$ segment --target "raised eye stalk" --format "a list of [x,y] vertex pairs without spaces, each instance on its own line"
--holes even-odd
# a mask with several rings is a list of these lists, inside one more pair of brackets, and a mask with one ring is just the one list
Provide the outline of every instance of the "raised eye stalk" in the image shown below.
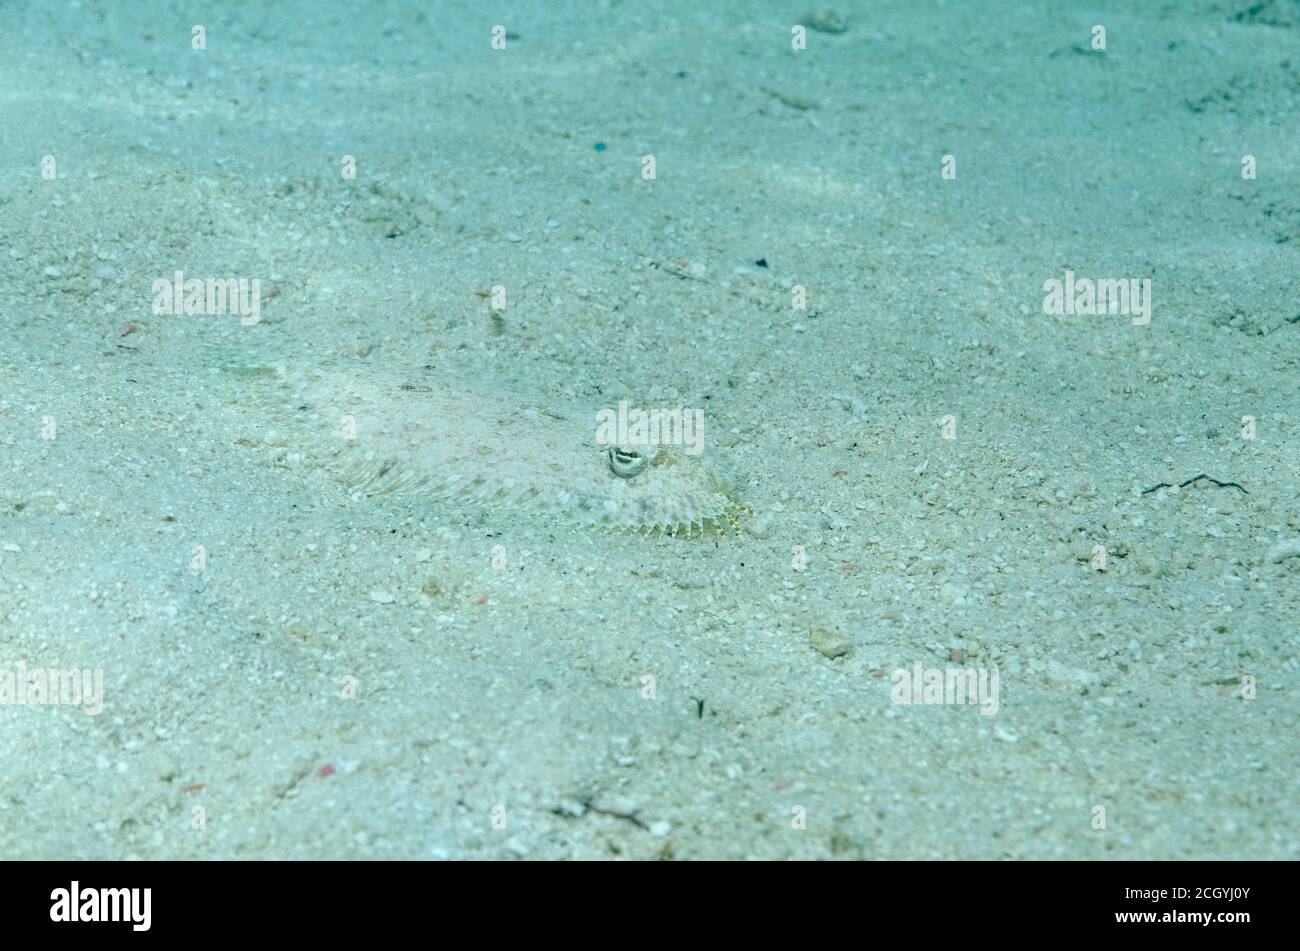
[[611,471],[618,477],[628,479],[635,477],[645,469],[649,461],[646,455],[634,449],[612,446],[606,451]]

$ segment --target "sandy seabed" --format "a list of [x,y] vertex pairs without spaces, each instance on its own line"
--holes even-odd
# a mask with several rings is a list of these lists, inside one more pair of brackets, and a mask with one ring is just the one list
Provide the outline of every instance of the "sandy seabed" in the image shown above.
[[[0,3],[0,750],[0,856],[24,858],[1297,858],[1297,711],[1300,154],[1300,16],[1283,1],[840,3],[535,2],[488,14],[476,3],[223,4],[198,25],[188,3]],[[734,476],[741,530],[674,536],[595,532],[549,514],[428,493],[360,497],[266,433],[265,369],[283,362],[438,371],[523,402],[703,408],[709,458]],[[155,313],[153,284],[175,274],[260,280],[260,316]],[[1045,283],[1150,280],[1149,322],[1139,314],[1044,313]],[[999,676],[992,705],[897,702],[916,668]],[[75,668],[102,675],[102,706],[19,702],[19,685]]]

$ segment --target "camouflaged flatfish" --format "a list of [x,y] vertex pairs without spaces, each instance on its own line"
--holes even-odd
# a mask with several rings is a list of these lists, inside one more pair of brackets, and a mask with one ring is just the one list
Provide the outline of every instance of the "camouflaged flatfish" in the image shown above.
[[474,503],[489,509],[526,508],[590,526],[675,533],[735,522],[732,486],[703,455],[691,455],[674,446],[608,446],[597,443],[596,409],[588,411],[469,384],[432,369],[404,375],[365,365],[298,368],[281,363],[262,385],[267,391],[265,443],[283,448],[299,461],[323,467],[360,497],[398,493]]

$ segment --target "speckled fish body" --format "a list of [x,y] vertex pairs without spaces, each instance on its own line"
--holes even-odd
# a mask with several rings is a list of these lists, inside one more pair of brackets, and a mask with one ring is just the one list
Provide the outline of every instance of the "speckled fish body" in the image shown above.
[[488,508],[525,507],[584,525],[650,531],[689,532],[725,517],[733,508],[731,484],[707,461],[707,453],[695,457],[672,445],[646,449],[651,461],[633,478],[621,478],[611,469],[608,448],[596,442],[596,413],[484,390],[430,370],[404,376],[365,366],[301,368],[278,366],[267,440],[327,469],[360,496],[411,493],[476,503]]

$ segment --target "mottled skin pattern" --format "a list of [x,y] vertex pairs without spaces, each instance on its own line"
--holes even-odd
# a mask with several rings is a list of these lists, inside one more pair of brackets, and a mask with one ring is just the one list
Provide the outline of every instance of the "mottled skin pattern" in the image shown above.
[[632,447],[648,458],[630,477],[595,440],[596,412],[567,409],[449,378],[434,371],[403,375],[371,366],[345,365],[302,369],[280,365],[266,392],[268,427],[264,439],[335,475],[361,497],[395,493],[418,493],[448,500],[473,502],[487,509],[526,508],[582,525],[665,533],[688,533],[733,522],[737,507],[730,484],[711,463],[708,451],[693,457],[675,447]]

